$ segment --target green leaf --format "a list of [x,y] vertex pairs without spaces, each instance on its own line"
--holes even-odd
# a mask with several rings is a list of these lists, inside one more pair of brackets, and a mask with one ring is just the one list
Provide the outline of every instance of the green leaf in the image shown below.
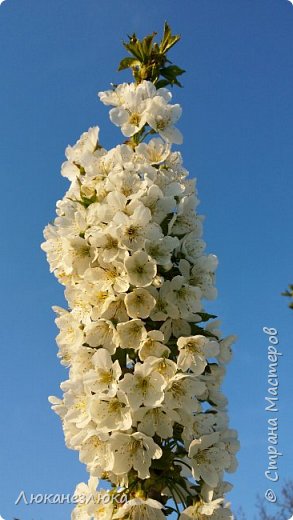
[[164,219],[161,223],[160,225],[162,229],[164,235],[167,235],[168,233],[168,226],[174,215],[174,213],[169,213]]
[[144,64],[146,56],[145,55],[140,40],[137,40],[136,45],[137,50],[138,54],[141,56],[141,60]]
[[162,79],[158,81],[157,80],[156,85],[157,89],[162,88],[170,84],[170,82],[166,79]]
[[139,66],[141,62],[138,59],[130,57],[125,57],[127,58],[122,59],[119,65],[118,71],[120,71],[126,69],[130,67]]
[[142,50],[145,56],[148,57],[151,55],[153,44],[153,40],[157,33],[153,32],[152,34],[145,37],[141,42],[141,44]]
[[163,37],[160,44],[160,51],[164,54],[180,40],[181,36],[179,35],[172,35],[170,26],[169,26],[166,21],[164,27],[164,32]]
[[168,23],[166,21],[164,24],[164,30],[162,42],[167,41],[168,39],[171,35],[171,29]]
[[290,297],[291,295],[291,294],[287,289],[286,291],[281,293],[282,296]]
[[171,65],[167,67],[160,70],[161,75],[168,79],[171,85],[175,84],[181,87],[182,86],[178,80],[177,79],[177,75],[181,75],[186,71],[175,65]]
[[172,514],[175,510],[172,507],[168,506],[164,508],[163,507],[163,511],[165,514],[166,515]]
[[208,321],[210,319],[215,319],[219,316],[215,315],[213,315],[213,314],[197,312],[196,314],[197,314],[201,317],[201,321],[204,322]]
[[138,41],[131,41],[131,39],[129,43],[123,42],[124,47],[128,50],[128,52],[134,56],[140,61],[142,62],[143,60],[143,56],[142,51],[138,44]]
[[164,52],[164,49],[168,42],[170,37],[172,36],[170,27],[167,22],[165,22],[164,27],[164,31],[162,39],[160,44],[160,48],[161,52]]
[[175,65],[171,65],[163,69],[161,69],[161,74],[165,76],[165,77],[172,76],[176,76],[181,75],[186,72],[185,70]]
[[218,339],[218,337],[214,334],[209,331],[198,326],[194,324],[191,324],[191,331],[193,335],[202,335],[206,337],[209,337]]
[[85,197],[81,196],[82,202],[81,202],[84,207],[86,208],[90,206],[91,204],[95,202],[96,197],[94,197],[90,199],[89,199]]
[[118,360],[120,365],[122,368],[126,367],[126,356],[127,354],[126,349],[123,349],[119,347],[116,350],[115,354],[113,356],[113,360]]

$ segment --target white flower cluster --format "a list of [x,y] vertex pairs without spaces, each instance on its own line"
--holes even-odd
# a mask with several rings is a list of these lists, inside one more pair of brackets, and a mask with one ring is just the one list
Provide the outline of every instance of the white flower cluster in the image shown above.
[[57,202],[57,218],[45,228],[43,247],[52,270],[65,289],[69,310],[56,307],[56,323],[60,330],[57,339],[61,363],[69,368],[69,379],[61,384],[64,399],[50,398],[53,408],[61,416],[67,447],[79,451],[80,461],[86,464],[90,477],[89,485],[81,484],[83,492],[95,492],[98,479],[107,479],[115,489],[128,492],[128,503],[78,504],[71,516],[73,520],[104,519],[164,519],[172,512],[172,504],[184,506],[180,519],[232,519],[232,514],[223,497],[231,486],[223,480],[223,472],[236,470],[237,433],[227,427],[226,400],[220,388],[231,353],[232,336],[221,340],[217,320],[203,325],[211,316],[203,312],[202,299],[215,299],[214,275],[218,258],[204,253],[205,244],[202,238],[202,217],[195,212],[198,202],[195,184],[183,167],[180,153],[171,150],[171,144],[182,142],[181,134],[174,126],[181,113],[180,105],[170,105],[171,93],[166,89],[157,89],[149,80],[138,84],[124,84],[98,95],[104,104],[111,105],[110,118],[130,140],[108,151],[99,144],[99,128],[89,128],[74,145],[66,148],[67,161],[62,165],[62,174],[72,182],[62,201]]

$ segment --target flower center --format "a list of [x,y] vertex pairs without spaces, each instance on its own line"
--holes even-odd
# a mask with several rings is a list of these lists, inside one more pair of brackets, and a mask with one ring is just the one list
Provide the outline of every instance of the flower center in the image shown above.
[[100,373],[99,378],[100,382],[105,384],[109,384],[114,380],[112,370],[107,371],[105,370],[101,370]]
[[126,406],[125,405],[125,404],[121,402],[117,399],[112,399],[112,400],[109,404],[109,412],[112,413],[117,413]]
[[131,225],[127,228],[126,233],[126,235],[131,239],[136,238],[134,237],[138,236],[139,226]]
[[114,249],[118,247],[118,240],[109,235],[107,237],[107,242],[104,248],[109,250],[114,248]]
[[180,383],[178,382],[174,382],[172,385],[171,390],[174,397],[180,397],[185,395],[186,393],[184,389]]
[[134,125],[135,126],[139,126],[141,120],[141,116],[137,113],[132,113],[129,119],[129,123]]

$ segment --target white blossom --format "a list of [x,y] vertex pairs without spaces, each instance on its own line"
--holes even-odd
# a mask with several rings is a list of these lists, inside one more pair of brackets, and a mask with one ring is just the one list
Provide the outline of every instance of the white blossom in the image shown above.
[[162,357],[166,357],[170,354],[170,350],[164,343],[164,335],[161,331],[154,330],[147,332],[147,337],[143,342],[142,340],[141,346],[139,352],[139,356],[142,362],[150,356],[154,356],[159,358]]
[[193,476],[197,480],[201,478],[212,488],[217,486],[219,482],[221,472],[230,466],[230,455],[225,450],[223,444],[219,443],[219,434],[216,432],[201,437],[200,439],[194,439],[191,443],[189,449],[189,455],[191,462]]
[[217,499],[207,503],[200,501],[193,505],[185,509],[180,515],[179,520],[192,520],[190,519],[199,520],[207,520],[210,518],[214,520],[233,520],[233,516],[230,509],[228,504],[223,506],[223,499]]
[[152,459],[159,459],[162,455],[162,449],[154,442],[152,438],[140,432],[136,432],[132,434],[114,432],[111,437],[111,447],[114,457],[114,461],[111,470],[114,474],[121,475],[128,472],[132,468],[137,471],[139,478],[144,479],[149,477],[149,470]]
[[82,165],[82,160],[87,154],[92,153],[97,149],[99,134],[99,127],[92,127],[86,132],[84,132],[74,146],[67,146],[65,153],[68,160],[74,163],[78,163],[78,164]]
[[129,216],[122,212],[115,213],[110,229],[119,240],[123,247],[132,251],[140,250],[144,245],[146,239],[152,240],[156,240],[162,237],[161,229],[159,225],[154,223],[150,223],[151,219],[151,211],[141,203],[136,207],[131,215]]
[[55,320],[56,325],[59,327],[60,331],[56,339],[58,345],[61,350],[62,354],[67,353],[70,351],[77,351],[81,346],[84,342],[84,334],[83,330],[81,326],[81,322],[74,317],[71,313],[59,308],[55,307],[54,306],[54,310],[59,314]]
[[98,435],[95,427],[89,429],[85,436],[81,441],[80,452],[79,457],[81,462],[86,463],[88,471],[97,476],[102,477],[105,471],[111,467],[113,463],[113,455],[110,449],[109,434],[100,432]]
[[93,322],[92,322],[84,328],[85,334],[85,341],[89,346],[94,348],[103,347],[109,351],[112,355],[114,353],[118,344],[119,340],[117,332],[114,326],[111,321],[102,318],[98,320]]
[[71,520],[90,520],[91,516],[88,510],[88,502],[91,497],[97,496],[96,489],[99,482],[97,478],[91,477],[89,480],[88,484],[83,483],[79,483],[76,487],[74,494],[77,500],[77,505],[71,515]]
[[149,258],[149,256],[143,251],[136,251],[133,255],[128,257],[125,261],[125,266],[128,274],[129,280],[131,284],[137,287],[145,287],[150,286],[155,276],[157,271],[155,262]]
[[196,313],[201,311],[202,306],[200,301],[201,293],[200,288],[192,286],[188,284],[183,276],[177,275],[171,280],[170,285],[169,291],[167,297],[167,302],[175,304],[179,308],[181,317],[184,319],[191,321],[195,319]]
[[135,366],[134,374],[126,374],[119,384],[119,388],[123,390],[126,394],[130,405],[132,409],[138,409],[141,405],[153,407],[158,406],[164,400],[164,389],[166,386],[165,378],[151,366],[146,363],[140,364],[138,362]]
[[114,503],[111,499],[111,494],[110,496],[108,490],[104,490],[99,489],[98,496],[97,500],[89,503],[88,510],[89,513],[94,520],[98,519],[99,520],[112,520],[113,516],[114,507]]
[[113,519],[117,519],[140,520],[164,520],[165,516],[161,510],[163,506],[158,501],[148,498],[144,499],[137,497],[130,500],[125,504],[114,514]]
[[152,292],[156,300],[156,305],[150,316],[153,321],[165,321],[170,317],[174,319],[179,318],[180,314],[179,308],[171,297],[171,282],[167,279],[163,284],[159,290],[152,289],[154,290]]
[[96,396],[92,397],[90,405],[90,416],[97,426],[97,431],[104,433],[119,430],[128,430],[132,424],[132,420],[129,406],[125,394],[119,390],[116,396]]
[[84,377],[84,381],[85,387],[87,387],[97,395],[112,397],[116,395],[118,388],[118,381],[122,373],[118,360],[113,363],[113,362],[108,350],[101,348],[99,348],[92,357],[92,363],[94,367],[93,369],[87,371]]
[[117,330],[119,339],[119,346],[122,348],[127,348],[138,349],[141,343],[147,336],[147,332],[144,326],[144,323],[139,319],[133,319],[126,322],[119,323],[117,326]]
[[159,138],[153,138],[147,143],[141,143],[137,146],[136,151],[138,155],[151,164],[160,164],[167,158],[170,153],[170,145]]
[[134,419],[138,424],[138,430],[142,432],[151,437],[155,434],[164,439],[172,437],[173,431],[173,426],[175,422],[180,422],[180,417],[176,411],[163,405],[156,407],[146,407],[148,406],[141,407],[136,411],[134,415]]
[[165,394],[165,402],[167,407],[180,410],[184,409],[188,412],[191,408],[197,410],[199,406],[196,397],[201,397],[203,394],[205,389],[205,385],[193,376],[188,374],[177,373],[169,379]]
[[125,299],[125,303],[128,315],[132,318],[147,318],[150,314],[156,303],[155,299],[146,289],[142,288],[137,288],[131,292],[126,295]]
[[171,261],[171,257],[172,253],[177,246],[179,242],[177,237],[172,237],[168,236],[160,239],[156,242],[152,242],[146,239],[145,247],[148,254],[155,260],[157,264],[162,265],[168,265]]
[[60,386],[64,393],[64,405],[66,409],[66,413],[64,416],[64,420],[68,423],[73,423],[78,428],[82,429],[90,424],[91,420],[90,410],[89,410],[92,397],[90,393],[85,393],[82,381],[73,381],[69,380],[64,382]]
[[207,364],[207,357],[215,357],[219,352],[219,346],[216,341],[212,341],[201,335],[195,335],[197,336],[183,337],[179,338],[177,342],[179,348],[178,365],[184,371],[191,369],[195,375],[201,374],[204,370]]
[[169,105],[163,97],[156,96],[153,100],[149,106],[146,118],[146,120],[151,127],[152,128],[159,133],[162,138],[171,143],[182,144],[183,140],[181,132],[176,128],[175,129],[174,125],[178,120],[181,116],[182,110],[179,104]]

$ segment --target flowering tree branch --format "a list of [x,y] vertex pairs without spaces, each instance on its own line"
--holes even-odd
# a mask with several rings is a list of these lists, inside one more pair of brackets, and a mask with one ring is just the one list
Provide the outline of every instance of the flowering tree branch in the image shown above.
[[[93,500],[80,500],[72,515],[72,520],[138,518],[162,520],[175,512],[181,520],[196,518],[233,519],[224,495],[232,486],[224,480],[224,471],[235,471],[238,446],[236,431],[229,429],[225,398],[220,389],[234,336],[222,338],[216,316],[204,311],[203,300],[216,298],[214,283],[217,257],[205,253],[205,244],[202,238],[202,217],[196,211],[198,203],[196,186],[183,165],[180,152],[172,150],[172,144],[182,144],[182,135],[176,126],[181,114],[181,106],[171,103],[172,95],[167,86],[180,85],[177,78],[185,71],[174,65],[168,65],[167,53],[179,39],[165,23],[163,36],[159,44],[154,42],[155,33],[139,40],[134,33],[124,46],[131,55],[120,63],[120,69],[131,68],[135,82],[116,85],[110,90],[98,93],[101,102],[110,107],[110,120],[120,129],[127,141],[108,151],[99,143],[99,127],[91,128],[72,146],[68,146],[61,172],[71,183],[63,199],[57,203],[57,218],[45,228],[43,245],[52,271],[64,287],[69,309],[55,307],[56,323],[60,330],[57,339],[61,363],[69,369],[69,379],[61,384],[63,398],[50,397],[52,407],[61,418],[67,446],[79,452],[80,461],[86,464],[90,477],[88,484],[78,484],[76,494]],[[111,491],[97,491],[99,478],[111,483]],[[126,496],[128,502],[100,499]]]

